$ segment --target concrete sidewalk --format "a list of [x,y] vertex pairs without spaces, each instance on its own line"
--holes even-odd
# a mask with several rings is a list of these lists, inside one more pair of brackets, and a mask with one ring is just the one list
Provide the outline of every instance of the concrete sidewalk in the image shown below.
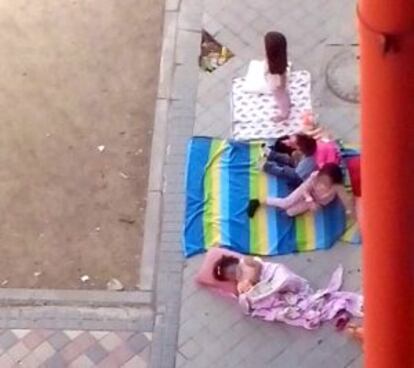
[[[164,170],[163,211],[156,294],[156,318],[152,351],[152,368],[173,367],[182,368],[280,367],[360,367],[362,363],[361,348],[335,331],[332,325],[325,326],[318,331],[308,332],[282,325],[265,323],[242,316],[234,304],[196,287],[192,278],[200,265],[203,255],[183,261],[181,253],[181,236],[184,205],[183,181],[186,141],[193,135],[228,137],[231,131],[229,98],[232,77],[244,74],[249,61],[263,57],[263,34],[270,30],[278,30],[286,34],[289,44],[289,56],[295,69],[308,69],[312,75],[312,94],[313,106],[320,116],[320,120],[339,137],[350,142],[359,142],[358,105],[346,102],[335,95],[346,96],[350,92],[343,88],[344,80],[356,78],[354,66],[334,70],[338,89],[335,94],[326,86],[326,68],[343,50],[355,49],[356,37],[353,17],[354,1],[344,3],[338,0],[243,0],[167,1],[167,15],[171,29],[175,30],[177,43],[173,57],[173,82],[169,89],[168,123],[169,127],[167,153]],[[285,263],[298,273],[310,279],[315,286],[323,286],[338,263],[342,263],[346,269],[345,286],[347,290],[360,290],[360,248],[350,245],[338,244],[330,251],[278,257],[276,261]],[[211,74],[200,72],[197,63],[202,27],[237,55],[228,63]]]

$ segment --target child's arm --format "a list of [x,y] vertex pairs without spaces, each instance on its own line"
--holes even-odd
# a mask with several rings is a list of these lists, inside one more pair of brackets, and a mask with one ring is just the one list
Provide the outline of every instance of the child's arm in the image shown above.
[[244,260],[245,265],[253,270],[253,271],[249,278],[248,278],[250,282],[254,285],[258,283],[260,281],[260,277],[262,268],[262,263],[256,260],[252,257],[245,257]]
[[314,200],[310,193],[312,189],[314,181],[318,174],[317,170],[316,172],[315,170],[309,177],[306,181],[303,182],[301,186],[302,188],[302,195],[306,202],[314,202]]
[[313,198],[307,190],[306,192],[304,192],[303,196],[305,200],[309,205],[309,210],[314,211],[316,211],[319,207],[317,203],[316,204]]
[[252,289],[253,285],[250,281],[251,280],[245,280],[237,283],[237,290],[239,295],[246,293]]

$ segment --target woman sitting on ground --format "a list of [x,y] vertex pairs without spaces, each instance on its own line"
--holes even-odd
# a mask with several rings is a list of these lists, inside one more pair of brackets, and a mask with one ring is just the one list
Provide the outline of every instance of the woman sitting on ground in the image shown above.
[[296,134],[286,139],[283,144],[289,147],[293,150],[290,155],[287,153],[281,153],[271,148],[265,149],[265,160],[261,166],[262,170],[268,174],[285,179],[288,185],[294,189],[296,188],[306,180],[317,169],[317,165],[315,157],[317,146],[315,139],[304,134]]

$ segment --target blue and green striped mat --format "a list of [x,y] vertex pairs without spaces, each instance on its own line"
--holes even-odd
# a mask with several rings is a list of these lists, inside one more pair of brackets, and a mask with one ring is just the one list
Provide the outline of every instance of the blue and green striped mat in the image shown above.
[[190,256],[205,251],[211,247],[220,245],[241,253],[261,255],[280,255],[295,252],[303,252],[318,249],[328,249],[345,233],[347,241],[359,242],[357,230],[353,228],[346,232],[347,228],[346,217],[342,204],[337,201],[314,213],[307,213],[292,219],[283,212],[274,208],[261,207],[251,220],[246,213],[249,200],[255,198],[264,199],[268,196],[285,196],[288,192],[285,183],[261,172],[258,168],[258,163],[261,153],[261,142],[246,143],[203,137],[193,137],[188,145],[186,176],[186,196],[185,223],[183,245],[185,255]]

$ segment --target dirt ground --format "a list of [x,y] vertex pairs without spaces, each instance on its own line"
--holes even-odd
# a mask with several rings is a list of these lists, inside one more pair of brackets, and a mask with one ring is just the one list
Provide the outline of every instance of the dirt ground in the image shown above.
[[[4,287],[65,288],[105,288],[108,279],[117,278],[130,290],[137,284],[148,174],[149,156],[160,53],[162,19],[162,0],[79,0],[73,1],[51,0],[32,1],[22,0],[0,0],[0,109],[1,113],[0,154],[0,284]],[[88,275],[91,279],[84,284],[80,280],[81,275]]]

